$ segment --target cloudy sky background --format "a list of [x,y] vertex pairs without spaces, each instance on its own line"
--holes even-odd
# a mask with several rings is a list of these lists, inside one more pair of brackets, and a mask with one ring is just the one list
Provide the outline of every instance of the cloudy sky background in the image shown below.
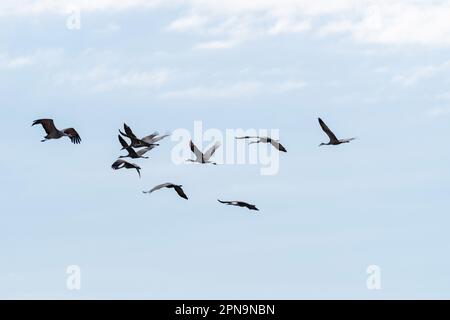
[[[176,0],[4,1],[0,3],[0,70],[2,173],[0,212],[0,298],[272,298],[449,298],[450,261],[447,257],[449,216],[450,54],[450,1],[322,1],[282,0],[238,1]],[[175,166],[170,159],[173,142],[166,139],[147,161],[136,161],[144,168],[141,181],[132,171],[113,172],[109,167],[119,154],[117,131],[125,120],[141,135],[192,127],[197,119],[207,128],[279,129],[281,139],[289,152],[280,156],[280,173],[274,176],[260,176],[259,166]],[[64,140],[41,143],[43,129],[30,126],[33,119],[52,117],[60,128],[75,126],[84,140],[78,147]],[[183,184],[191,200],[184,202],[169,191],[145,197],[140,192],[166,180]],[[317,148],[326,138],[316,122],[320,115],[340,137],[359,137],[349,145]],[[82,268],[82,290],[67,291],[65,267],[75,264]],[[366,267],[376,264],[382,269],[382,291],[371,291],[366,288]],[[220,206],[216,198],[247,200],[262,209],[257,216],[243,209]],[[81,30],[70,30],[66,24],[75,9],[81,9]]]

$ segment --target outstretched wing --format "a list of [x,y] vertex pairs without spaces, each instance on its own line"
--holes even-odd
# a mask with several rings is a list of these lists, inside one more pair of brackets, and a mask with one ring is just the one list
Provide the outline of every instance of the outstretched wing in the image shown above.
[[[165,138],[170,136],[170,134],[168,133],[160,136],[157,136],[153,137],[152,142],[153,143],[155,143],[164,139]],[[146,142],[149,142],[144,139],[142,140]]]
[[159,190],[166,187],[173,186],[173,184],[171,183],[163,183],[165,184],[161,184],[156,186],[148,192],[151,193],[155,191]]
[[191,139],[190,144],[190,148],[191,150],[195,155],[197,159],[201,159],[203,158],[203,154],[202,153],[195,145],[192,141]]
[[117,160],[113,163],[111,167],[113,168],[111,169],[117,170],[122,168],[125,162],[125,161],[118,159],[120,160]]
[[153,143],[155,138],[160,134],[156,131],[151,134],[142,138],[141,140],[147,143]]
[[125,135],[131,139],[138,139],[129,126],[125,123],[124,124]]
[[81,138],[77,132],[74,128],[68,128],[63,131],[70,139],[72,143],[76,144],[80,144],[81,142]]
[[130,157],[133,158],[138,158],[141,156],[131,147],[130,147],[126,149],[129,154]]
[[149,146],[151,147],[146,147],[141,149],[137,151],[136,150],[137,155],[141,157],[151,150],[155,148],[158,145],[153,144],[151,145]]
[[188,198],[186,194],[184,192],[182,188],[183,187],[177,186],[174,187],[174,188],[176,192],[177,192],[179,196],[187,200],[188,200]]
[[352,138],[338,140],[342,143],[347,143],[352,141],[358,138],[354,137]]
[[124,149],[127,149],[129,146],[127,142],[121,137],[123,136],[118,135],[118,138],[120,143]]
[[272,140],[271,139],[271,144],[278,150],[283,152],[287,152],[288,151],[284,148],[285,147],[278,142],[279,141]]
[[258,207],[257,209],[255,205],[249,204],[248,203],[239,201],[238,204],[239,206],[248,208],[250,210],[254,210],[259,211]]
[[53,132],[57,131],[57,129],[54,124],[54,121],[51,119],[38,119],[40,120],[35,120],[32,125],[33,126],[38,125],[36,124],[41,124],[45,131],[48,135],[52,133]]
[[219,202],[223,204],[226,204],[231,205],[232,203],[232,201],[221,201],[219,198],[218,201]]
[[141,168],[137,166],[134,166],[134,167],[138,173],[139,177],[140,179],[141,177],[141,171],[140,173]]
[[216,151],[221,145],[221,143],[220,142],[216,142],[210,149],[208,149],[204,155],[204,160],[208,160],[213,156]]
[[319,123],[323,131],[327,134],[330,139],[331,142],[337,142],[338,140],[334,133],[333,133],[323,121],[321,118],[318,118]]

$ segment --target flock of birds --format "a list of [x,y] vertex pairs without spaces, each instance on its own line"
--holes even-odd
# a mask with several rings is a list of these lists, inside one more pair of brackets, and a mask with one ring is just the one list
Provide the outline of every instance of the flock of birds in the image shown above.
[[[147,153],[159,145],[158,142],[171,135],[169,134],[160,135],[156,132],[142,138],[138,138],[127,124],[124,124],[124,132],[119,130],[118,138],[123,150],[125,150],[128,154],[124,156],[120,156],[112,165],[112,169],[116,170],[123,169],[135,169],[140,177],[141,177],[141,168],[136,164],[123,160],[126,158],[137,159],[142,158],[147,159]],[[41,119],[33,121],[32,126],[41,125],[47,134],[41,142],[54,139],[59,139],[63,137],[68,137],[73,144],[81,144],[81,138],[77,131],[73,128],[69,128],[61,130],[57,129],[52,119]],[[211,160],[217,149],[221,147],[218,141],[203,154],[191,140],[190,142],[190,148],[196,159],[189,159],[185,161],[202,164],[210,164],[217,165],[217,163]],[[248,144],[254,144],[265,143],[270,144],[275,148],[281,152],[287,152],[286,148],[278,141],[269,137],[249,136],[236,137],[236,139],[252,140]],[[320,117],[318,120],[322,129],[329,138],[329,142],[320,144],[319,146],[330,145],[338,145],[350,142],[356,138],[340,139],[339,140]],[[144,194],[150,194],[163,188],[172,189],[182,198],[189,200],[181,185],[177,185],[172,183],[164,183],[154,187],[148,191],[143,191]],[[260,211],[255,205],[240,201],[227,201],[217,200],[222,204],[246,208],[250,210]],[[129,144],[125,139],[129,139]]]

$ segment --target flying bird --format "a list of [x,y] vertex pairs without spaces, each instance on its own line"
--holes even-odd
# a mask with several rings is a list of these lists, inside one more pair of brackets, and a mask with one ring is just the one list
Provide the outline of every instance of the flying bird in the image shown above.
[[153,144],[162,140],[165,138],[170,136],[170,133],[167,133],[163,135],[159,135],[159,132],[156,131],[150,135],[147,136],[142,138],[141,140],[147,143],[152,144]]
[[168,136],[170,134],[166,134],[161,136],[160,137],[158,132],[154,132],[153,134],[147,136],[140,139],[135,135],[130,127],[125,123],[124,124],[124,131],[126,132],[119,131],[121,135],[130,139],[131,141],[131,147],[138,148],[143,147],[147,147],[156,146],[155,142],[157,142],[163,139]]
[[349,143],[351,141],[356,139],[357,138],[342,139],[338,139],[335,135],[328,127],[323,121],[321,118],[318,118],[319,123],[323,131],[326,133],[330,140],[328,143],[322,143],[318,146],[329,145],[337,145],[345,143]]
[[125,168],[128,169],[136,169],[136,170],[138,173],[139,177],[141,177],[141,173],[140,172],[141,168],[137,165],[132,163],[130,163],[124,160],[119,159],[112,164],[112,169],[117,170]]
[[63,137],[69,137],[72,143],[76,144],[80,144],[81,143],[81,139],[79,135],[75,129],[73,128],[69,128],[61,130],[59,130],[55,127],[54,122],[52,119],[38,119],[40,120],[35,120],[32,125],[33,126],[40,124],[41,124],[47,134],[41,142],[44,142],[48,140],[55,139],[59,139]]
[[144,194],[149,194],[154,192],[163,188],[172,188],[176,191],[179,196],[187,200],[188,198],[184,192],[182,188],[182,185],[176,185],[172,183],[165,183],[155,187],[149,191],[143,191]]
[[136,151],[129,145],[127,143],[119,134],[118,136],[119,140],[124,150],[125,149],[128,153],[128,155],[124,156],[120,156],[119,159],[126,158],[131,158],[136,159],[141,158],[148,159],[148,157],[144,157],[144,154],[153,149],[156,145],[151,145],[150,147],[146,147]]
[[195,161],[191,159],[186,160],[189,162],[195,162],[199,163],[204,164],[210,163],[214,165],[218,164],[210,160],[210,159],[221,145],[220,142],[216,142],[213,146],[204,153],[203,153],[196,147],[192,141],[190,141],[190,148],[196,157]]
[[233,206],[244,207],[250,210],[254,210],[259,211],[259,210],[255,205],[249,204],[245,202],[239,201],[224,201],[218,200],[220,203]]
[[236,137],[236,139],[257,139],[257,141],[253,141],[248,144],[263,143],[269,143],[273,146],[278,150],[282,152],[287,152],[287,151],[284,146],[280,144],[278,140],[267,137],[251,136],[246,136],[242,137]]

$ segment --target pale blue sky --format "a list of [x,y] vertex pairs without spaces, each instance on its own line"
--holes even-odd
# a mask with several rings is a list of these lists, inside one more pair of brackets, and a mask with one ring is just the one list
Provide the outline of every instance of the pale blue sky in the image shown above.
[[[81,7],[81,30],[66,29],[66,3],[59,1],[7,1],[0,5],[0,70],[2,173],[0,212],[0,298],[109,298],[202,299],[399,298],[450,298],[449,211],[450,59],[449,1],[379,1],[376,7],[369,1],[338,1],[332,5],[324,1],[169,1],[120,1],[73,1]],[[174,166],[170,159],[172,142],[166,139],[148,160],[137,161],[143,168],[141,180],[131,171],[114,171],[109,167],[120,153],[116,132],[125,121],[141,134],[185,128],[192,131],[195,120],[201,120],[206,128],[238,128],[279,129],[282,142],[290,152],[281,155],[279,175],[261,177],[258,166]],[[75,126],[84,140],[78,147],[65,140],[42,143],[43,129],[31,126],[33,119],[52,117],[60,128]],[[357,136],[358,140],[343,146],[317,148],[326,138],[316,122],[320,115],[341,138]],[[167,181],[183,184],[190,200],[186,202],[169,190],[145,197],[141,191]],[[82,290],[67,291],[65,268],[73,264],[81,266]],[[371,291],[366,288],[366,267],[375,264],[382,270],[382,291]],[[216,198],[246,200],[262,209],[257,215],[243,209],[218,205]]]

